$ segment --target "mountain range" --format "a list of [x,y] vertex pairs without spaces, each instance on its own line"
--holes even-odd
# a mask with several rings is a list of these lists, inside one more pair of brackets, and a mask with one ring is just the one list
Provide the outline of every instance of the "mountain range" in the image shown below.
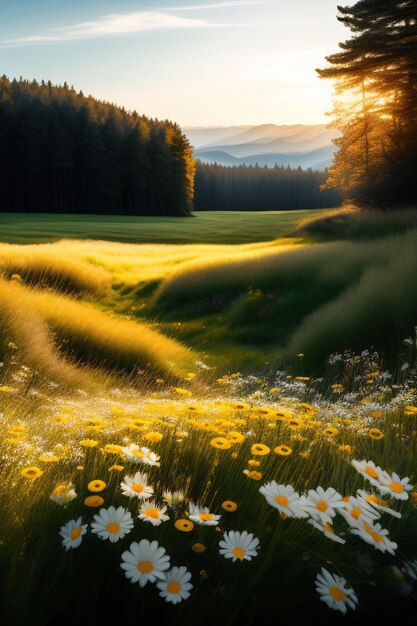
[[321,124],[315,125],[286,125],[265,124],[254,126],[204,127],[187,127],[183,130],[194,149],[194,157],[206,163],[216,163],[229,166],[238,165],[256,165],[272,167],[276,164],[294,167],[311,168],[315,170],[323,170],[331,164],[333,155],[337,149],[332,140],[338,137],[340,133]]

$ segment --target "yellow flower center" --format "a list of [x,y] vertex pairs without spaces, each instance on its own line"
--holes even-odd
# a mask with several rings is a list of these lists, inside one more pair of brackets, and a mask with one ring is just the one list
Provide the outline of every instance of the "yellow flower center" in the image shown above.
[[209,513],[201,513],[200,515],[200,519],[203,521],[209,521],[213,519],[213,515]]
[[379,542],[383,541],[383,536],[380,534],[375,532],[371,532],[369,533],[375,542],[375,543],[379,543]]
[[132,487],[131,488],[134,492],[138,493],[142,493],[144,491],[144,487],[142,485],[138,484],[134,484],[130,486]]
[[145,516],[155,519],[158,519],[159,517],[159,512],[158,510],[154,508],[149,508],[151,509],[147,509],[144,513]]
[[132,455],[137,458],[142,458],[144,457],[144,453],[141,450],[137,449],[131,452]]
[[110,523],[107,525],[107,529],[110,534],[118,534],[120,531],[120,524],[118,523]]
[[329,593],[334,600],[338,601],[342,601],[345,599],[346,595],[339,587],[335,586],[331,586],[329,589]]
[[139,563],[138,562],[137,568],[141,573],[148,574],[152,572],[154,568],[152,563],[148,561],[143,561]]
[[325,512],[329,507],[327,503],[323,500],[321,500],[316,503],[316,509],[320,511],[321,512]]
[[246,554],[246,552],[244,549],[237,547],[233,549],[232,552],[234,556],[240,559],[243,559]]
[[328,523],[324,523],[323,526],[324,530],[325,530],[329,533],[334,534],[334,531],[332,526]]
[[67,488],[63,485],[58,485],[53,491],[53,495],[58,496],[59,496],[65,493],[66,489]]
[[379,506],[383,507],[387,507],[388,505],[382,500],[373,495],[371,495],[366,497],[366,501],[370,503],[373,503]]
[[358,519],[362,513],[362,511],[359,507],[355,507],[357,508],[352,509],[351,513],[350,513],[352,517],[356,520],[358,520]]
[[78,528],[74,528],[70,533],[70,536],[72,540],[75,540],[81,535],[82,529],[81,527],[76,527]]
[[396,493],[402,493],[404,492],[404,488],[402,484],[397,482],[398,483],[391,483],[389,486],[390,490]]
[[287,497],[283,496],[275,496],[274,499],[276,503],[282,506],[287,507],[288,507],[289,502]]
[[378,474],[376,470],[375,469],[371,467],[368,467],[364,470],[367,475],[375,479],[378,478]]
[[169,581],[167,584],[167,590],[168,592],[173,594],[177,594],[180,592],[181,588],[181,584],[177,582],[173,581]]

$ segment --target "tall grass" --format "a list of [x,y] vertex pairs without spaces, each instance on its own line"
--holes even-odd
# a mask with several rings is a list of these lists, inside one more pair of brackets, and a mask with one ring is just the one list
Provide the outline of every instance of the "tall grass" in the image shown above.
[[60,242],[59,246],[52,244],[22,246],[4,244],[0,244],[0,275],[8,279],[14,274],[19,275],[26,284],[52,288],[60,291],[79,294],[88,293],[95,295],[102,293],[110,287],[110,276],[104,269],[73,257],[70,242]]
[[369,241],[323,243],[311,246],[299,246],[283,253],[269,251],[265,254],[249,253],[243,258],[215,260],[211,264],[194,262],[182,265],[162,282],[157,292],[157,307],[191,307],[196,302],[203,300],[215,302],[220,293],[227,297],[218,300],[223,317],[232,334],[243,339],[245,335],[274,342],[284,355],[306,352],[311,364],[319,362],[325,355],[338,349],[367,347],[371,343],[394,355],[400,338],[408,334],[417,321],[417,292],[414,285],[417,268],[417,230],[408,233]]
[[81,383],[86,374],[79,367],[101,367],[108,371],[121,369],[126,373],[151,376],[157,374],[174,377],[183,376],[188,372],[195,359],[191,351],[147,325],[107,314],[90,305],[48,291],[32,289],[15,283],[1,280],[0,285],[0,356],[4,357],[11,342],[15,345],[24,361],[44,375],[67,382]]
[[417,227],[417,210],[411,207],[407,210],[393,210],[385,211],[373,210],[363,211],[351,204],[324,214],[310,216],[301,220],[295,230],[296,235],[325,239],[372,239],[392,234],[408,231]]

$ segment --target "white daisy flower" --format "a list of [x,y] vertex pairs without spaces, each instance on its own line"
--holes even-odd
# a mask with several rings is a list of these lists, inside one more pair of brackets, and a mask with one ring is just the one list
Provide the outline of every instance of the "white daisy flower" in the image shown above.
[[410,478],[406,477],[402,479],[396,473],[392,473],[392,475],[385,473],[381,480],[381,484],[378,487],[379,491],[384,494],[387,494],[396,499],[402,500],[406,500],[409,498],[408,491],[412,491],[413,487],[409,482]]
[[252,560],[252,557],[257,556],[257,551],[259,548],[259,541],[253,534],[246,531],[241,532],[235,531],[224,532],[223,539],[219,544],[220,549],[219,553],[228,559],[231,558],[234,562],[237,560],[243,561],[244,560]]
[[307,521],[315,528],[320,531],[328,538],[338,543],[342,544],[346,543],[344,539],[335,534],[332,526],[328,523],[324,523],[318,522],[313,519]]
[[305,497],[300,497],[298,493],[294,491],[293,487],[290,485],[277,484],[275,480],[265,484],[259,489],[260,493],[264,496],[269,504],[278,509],[282,513],[288,517],[303,518],[309,517],[305,509],[306,500]]
[[67,551],[71,548],[77,548],[81,544],[83,535],[85,535],[87,531],[87,524],[82,525],[82,517],[75,520],[71,520],[61,527],[59,534],[61,535],[62,539],[62,544]]
[[337,575],[331,575],[325,568],[321,568],[321,573],[317,574],[315,581],[316,590],[319,594],[322,601],[326,603],[329,608],[341,611],[344,615],[349,607],[351,609],[356,609],[358,602],[358,597],[352,588],[348,587],[346,579]]
[[390,508],[387,502],[379,498],[378,497],[363,490],[358,490],[358,495],[362,497],[365,501],[371,505],[379,511],[387,513],[397,518],[401,518],[401,513],[398,512]]
[[54,489],[50,497],[51,500],[60,505],[65,505],[72,501],[72,500],[76,498],[77,494],[74,489],[73,483],[69,482],[68,483],[58,484]]
[[123,495],[124,495],[130,498],[146,499],[152,496],[154,492],[154,488],[147,484],[147,478],[146,474],[141,473],[137,471],[133,477],[126,475],[123,482],[120,485]]
[[356,470],[366,479],[370,481],[374,486],[379,487],[382,478],[387,475],[380,467],[375,465],[372,461],[368,461],[364,460],[360,461],[356,460],[352,460],[351,463]]
[[189,597],[190,595],[190,591],[194,586],[190,583],[191,577],[191,573],[187,571],[186,567],[182,566],[180,567],[174,567],[166,573],[166,579],[157,583],[157,587],[160,591],[159,595],[167,601],[176,604]]
[[144,587],[148,581],[152,583],[158,579],[165,580],[165,572],[170,568],[170,557],[166,554],[166,550],[158,544],[156,540],[151,542],[144,538],[140,542],[133,542],[128,550],[122,553],[122,560],[121,567],[125,572],[125,576],[129,579],[131,583],[139,583],[140,587]]
[[337,512],[346,507],[346,504],[343,500],[342,496],[332,488],[325,490],[321,487],[318,487],[314,490],[309,490],[307,496],[306,509],[312,518],[323,523],[331,523]]
[[373,508],[367,501],[358,494],[357,497],[352,496],[346,499],[345,498],[346,505],[346,509],[340,509],[339,513],[343,516],[350,526],[357,527],[364,521],[371,523],[375,520],[380,518],[380,513]]
[[357,528],[351,529],[352,534],[358,535],[366,542],[374,546],[375,548],[383,553],[387,552],[392,555],[395,555],[395,551],[398,546],[395,542],[391,541],[388,536],[388,530],[382,528],[379,523],[373,525],[365,521],[363,521]]
[[169,520],[169,516],[164,514],[167,509],[167,506],[159,507],[154,500],[145,502],[141,505],[139,517],[142,521],[146,522],[150,522],[154,526],[159,526],[163,522]]
[[121,448],[126,457],[128,461],[135,463],[143,463],[148,465],[155,466],[159,467],[159,461],[160,457],[156,453],[152,452],[149,448],[145,447],[140,447],[134,444]]
[[217,526],[221,516],[210,513],[209,508],[207,507],[202,507],[190,501],[189,508],[189,519],[197,524],[210,526],[211,525]]
[[92,533],[97,534],[103,540],[109,539],[111,543],[116,543],[119,539],[123,539],[126,534],[130,533],[133,528],[134,523],[130,512],[126,512],[124,508],[120,506],[116,509],[113,505],[108,508],[109,509],[101,508],[98,514],[94,515],[94,520],[91,524]]

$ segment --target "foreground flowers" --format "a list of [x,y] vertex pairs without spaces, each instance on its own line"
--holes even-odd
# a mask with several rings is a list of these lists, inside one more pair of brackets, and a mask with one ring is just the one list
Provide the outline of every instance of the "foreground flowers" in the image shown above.
[[82,525],[82,518],[80,517],[75,520],[71,520],[61,527],[60,532],[62,539],[62,544],[67,551],[71,548],[78,548],[82,541],[82,537],[86,534],[87,530],[87,524]]
[[280,485],[275,482],[277,481],[272,481],[262,486],[259,490],[262,495],[264,495],[268,503],[272,506],[276,508],[282,513],[288,517],[304,518],[309,516],[305,509],[306,502],[306,498],[300,498],[299,494],[295,491],[291,485]]
[[129,579],[131,583],[139,583],[140,587],[144,587],[148,581],[154,583],[157,579],[162,580],[165,578],[164,572],[170,568],[170,558],[166,553],[165,549],[159,545],[157,541],[151,541],[143,539],[139,542],[133,542],[130,546],[129,550],[123,551],[121,567],[125,571],[125,576]]
[[152,496],[154,492],[153,487],[147,484],[147,475],[142,473],[138,472],[132,477],[126,474],[124,481],[120,486],[124,495],[130,498],[146,499]]
[[98,514],[94,515],[94,521],[91,525],[92,533],[98,534],[101,540],[108,540],[112,543],[116,543],[119,539],[123,539],[126,534],[130,533],[134,525],[130,512],[125,512],[124,508],[111,506],[107,509],[101,508]]
[[188,599],[190,595],[190,591],[194,586],[190,583],[191,577],[191,573],[187,571],[186,567],[182,566],[180,567],[174,567],[166,573],[166,579],[161,582],[158,582],[156,586],[160,591],[159,595],[167,601],[176,604],[185,599]]
[[229,559],[231,558],[234,563],[237,560],[250,560],[257,555],[257,551],[259,548],[259,541],[253,534],[246,531],[241,532],[235,531],[224,532],[223,539],[219,544],[220,548],[220,554]]
[[191,521],[201,525],[212,525],[217,526],[221,516],[210,513],[209,508],[207,507],[201,507],[191,502],[190,501],[189,510],[189,518]]
[[345,614],[348,608],[355,609],[358,603],[358,599],[353,589],[347,586],[347,581],[342,576],[332,575],[323,567],[320,572],[316,577],[315,581],[316,589],[320,596],[320,599],[328,605],[330,609],[338,610]]

